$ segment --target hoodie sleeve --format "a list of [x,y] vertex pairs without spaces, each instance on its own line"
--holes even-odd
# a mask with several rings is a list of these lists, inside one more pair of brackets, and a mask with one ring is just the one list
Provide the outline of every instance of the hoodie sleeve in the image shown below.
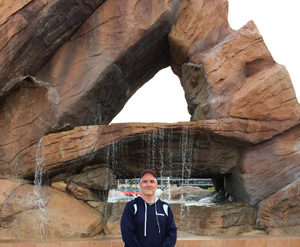
[[124,242],[126,247],[141,247],[141,246],[138,241],[134,232],[135,228],[134,223],[134,212],[133,205],[127,203],[123,212],[123,214],[121,220],[121,228],[122,238]]
[[177,229],[175,225],[175,223],[173,217],[173,213],[169,205],[168,208],[168,221],[166,227],[166,236],[164,241],[162,245],[162,247],[174,247],[176,243],[177,237]]

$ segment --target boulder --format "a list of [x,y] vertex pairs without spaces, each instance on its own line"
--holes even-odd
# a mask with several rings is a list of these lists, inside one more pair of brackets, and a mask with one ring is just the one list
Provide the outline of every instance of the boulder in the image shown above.
[[196,235],[215,236],[235,236],[246,232],[250,232],[254,230],[255,213],[254,208],[244,204],[232,203],[227,204],[206,206],[200,206],[194,205],[186,206],[178,204],[171,204],[175,222],[179,230],[188,232]]
[[67,191],[67,184],[63,182],[53,182],[51,185],[51,187],[60,191],[65,192]]
[[17,188],[10,196],[7,200],[1,211],[0,232],[1,239],[47,239],[68,238],[91,237],[99,233],[104,228],[103,216],[86,204],[75,199],[64,193],[49,187],[41,187],[25,184]]
[[228,191],[233,195],[236,200],[254,205],[263,200],[292,183],[300,176],[300,125],[299,125],[282,134],[277,136],[270,141],[247,148],[244,153],[242,161],[237,168],[226,180],[226,186]]
[[276,230],[278,234],[282,233],[286,234],[299,233],[300,225],[300,179],[298,178],[297,180],[275,193],[259,203],[258,206],[257,216],[256,223],[256,227],[265,229],[272,234],[276,234]]
[[124,208],[125,208],[126,202],[119,202],[117,203],[111,203],[110,208],[111,206],[111,213],[107,219],[104,231],[107,236],[119,236],[120,238],[121,234],[120,223]]
[[117,182],[112,170],[110,168],[106,167],[99,167],[101,168],[91,169],[87,170],[80,173],[69,178],[68,181],[79,185],[83,187],[100,191],[103,190],[107,190],[117,188]]
[[106,237],[121,237],[121,234],[120,223],[124,208],[125,208],[126,202],[113,202],[115,203],[107,202],[99,202],[91,201],[87,203],[95,209],[100,213],[106,216],[105,221],[104,233]]
[[15,189],[23,183],[23,181],[10,180],[6,179],[0,179],[0,209],[2,208],[5,203],[7,199]]
[[67,185],[66,189],[69,192],[76,198],[80,200],[87,201],[107,201],[108,195],[109,190],[104,190],[98,191],[100,190],[95,190],[80,186],[78,184],[71,182]]

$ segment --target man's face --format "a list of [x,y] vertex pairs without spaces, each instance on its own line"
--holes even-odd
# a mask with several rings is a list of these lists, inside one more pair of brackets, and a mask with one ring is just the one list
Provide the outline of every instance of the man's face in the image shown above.
[[142,195],[149,196],[154,196],[158,185],[157,182],[156,178],[150,173],[146,173],[141,179],[140,182],[140,186],[142,194]]

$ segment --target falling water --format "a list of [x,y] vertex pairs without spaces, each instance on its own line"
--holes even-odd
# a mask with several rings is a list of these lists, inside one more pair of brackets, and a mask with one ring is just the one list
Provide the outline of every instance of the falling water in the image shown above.
[[[184,197],[183,193],[184,189],[184,180],[189,178],[191,177],[192,157],[193,143],[193,139],[190,135],[189,129],[185,126],[182,130],[182,133],[180,138],[181,150],[182,163],[181,170],[181,203],[182,201],[180,208],[180,224],[179,228],[182,233],[185,229],[183,227],[184,214],[185,214],[184,210],[185,206],[183,202],[184,202]],[[189,211],[189,206],[187,209]],[[189,214],[189,212],[185,212],[188,214]]]
[[155,153],[157,141],[157,131],[153,131],[152,133],[148,133],[143,135],[142,140],[141,149],[141,153],[145,153],[146,158],[147,162],[146,161],[145,167],[155,169],[155,161],[156,155]]
[[116,162],[117,164],[116,157],[116,145],[114,141],[112,144],[108,146],[107,151],[106,158],[106,162],[107,164],[111,164],[112,171],[113,170],[115,170],[117,165]]
[[36,167],[34,181],[34,193],[36,201],[34,203],[33,201],[33,206],[37,206],[39,210],[40,214],[40,234],[42,239],[46,236],[45,227],[47,225],[46,218],[47,209],[46,208],[46,202],[44,197],[43,199],[42,191],[43,179],[45,175],[44,168],[44,155],[40,155],[44,149],[44,147],[42,144],[43,140],[43,136],[38,143],[38,147],[36,153]]
[[113,142],[109,145],[107,146],[106,153],[106,164],[110,166],[110,168],[116,173],[114,174],[118,174],[118,170],[119,170],[121,166],[120,165],[122,164],[119,164],[120,158],[129,156],[128,155],[128,144],[126,139],[124,139],[122,140],[117,142]]
[[159,145],[160,145],[159,151],[160,161],[160,177],[162,178],[163,176],[165,167],[164,166],[164,130],[160,128],[158,132],[159,134],[160,141]]
[[167,182],[168,188],[167,186],[168,194],[168,201],[172,200],[171,199],[171,190],[170,177],[167,177]]
[[168,132],[167,139],[167,153],[168,155],[167,159],[167,163],[169,168],[168,181],[168,196],[169,202],[171,199],[171,190],[170,177],[172,177],[173,161],[173,151],[172,153],[173,146],[172,148],[173,140],[173,131],[171,128]]
[[154,171],[155,167],[155,157],[156,145],[156,141],[157,131],[153,131],[152,134],[152,136],[151,141],[152,139],[151,146],[151,167]]

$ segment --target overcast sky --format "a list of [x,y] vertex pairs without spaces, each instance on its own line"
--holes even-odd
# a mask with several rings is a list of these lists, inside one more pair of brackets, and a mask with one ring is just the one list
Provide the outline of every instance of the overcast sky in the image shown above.
[[[300,14],[299,0],[229,0],[229,22],[232,28],[236,30],[240,28],[250,20],[254,21],[263,37],[266,44],[276,62],[285,65],[290,74],[299,101],[300,103],[300,69],[298,59],[300,52],[300,36],[299,32]],[[114,118],[113,123],[122,122],[170,122],[189,121],[190,117],[187,110],[187,104],[184,97],[184,92],[177,77],[172,72],[169,67],[157,73],[155,77],[136,92],[128,102],[120,113]]]

